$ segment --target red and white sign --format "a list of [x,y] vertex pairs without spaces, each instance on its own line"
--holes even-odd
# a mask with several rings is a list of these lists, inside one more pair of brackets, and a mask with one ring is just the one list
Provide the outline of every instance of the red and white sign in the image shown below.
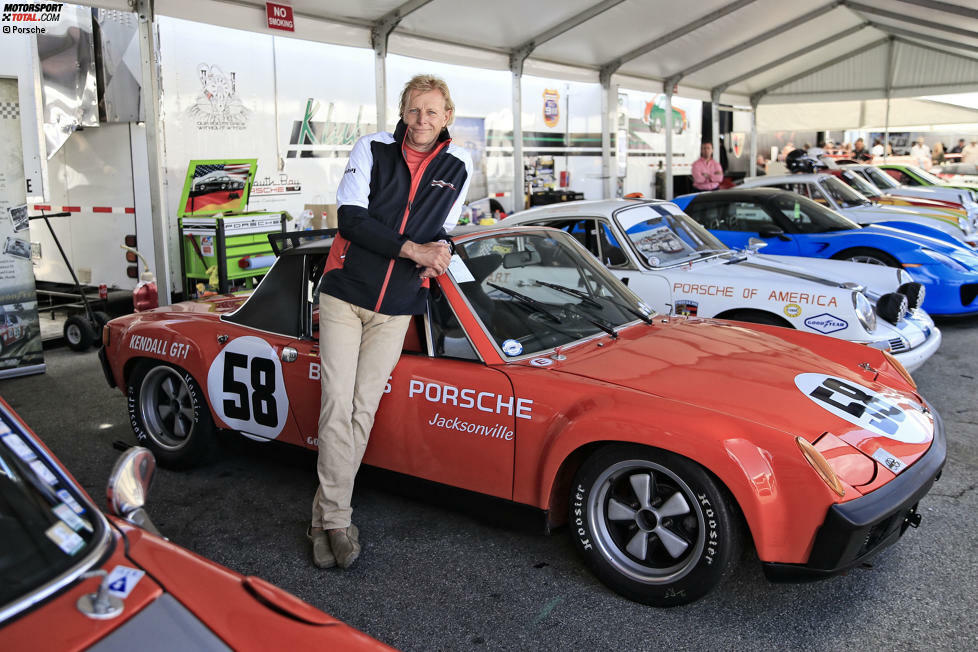
[[288,5],[270,2],[266,2],[267,26],[272,29],[277,29],[287,31],[294,32],[294,24],[293,11],[292,7]]

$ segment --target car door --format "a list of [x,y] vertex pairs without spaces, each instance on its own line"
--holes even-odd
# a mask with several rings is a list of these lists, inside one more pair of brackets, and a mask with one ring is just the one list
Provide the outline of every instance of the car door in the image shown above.
[[686,209],[686,213],[710,231],[729,247],[736,249],[743,249],[747,247],[751,238],[761,238],[766,244],[764,253],[784,255],[797,255],[798,248],[793,236],[785,230],[765,208],[760,202],[746,199],[719,202],[693,202]]
[[[429,315],[413,317],[406,335],[401,356],[387,384],[377,412],[363,463],[453,486],[510,499],[512,495],[512,480],[515,443],[515,402],[510,381],[504,373],[483,363],[460,326],[454,312],[440,293],[434,290]],[[321,377],[318,338],[318,305],[313,311],[313,337],[293,341],[298,360],[287,366],[294,373],[287,380],[299,430],[307,447],[317,448]]]

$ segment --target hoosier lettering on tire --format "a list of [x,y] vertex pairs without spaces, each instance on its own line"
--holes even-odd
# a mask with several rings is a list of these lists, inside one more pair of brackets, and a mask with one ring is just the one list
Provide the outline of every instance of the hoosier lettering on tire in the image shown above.
[[139,442],[149,448],[162,466],[173,468],[185,468],[207,460],[214,447],[214,424],[200,386],[188,372],[175,366],[156,360],[143,360],[136,365],[127,382],[127,401],[130,423]]
[[579,469],[572,487],[569,502],[569,527],[575,545],[597,577],[613,590],[633,600],[658,607],[676,606],[692,602],[710,591],[720,582],[739,555],[741,540],[739,518],[722,488],[702,467],[678,455],[637,445],[613,445],[598,450]]

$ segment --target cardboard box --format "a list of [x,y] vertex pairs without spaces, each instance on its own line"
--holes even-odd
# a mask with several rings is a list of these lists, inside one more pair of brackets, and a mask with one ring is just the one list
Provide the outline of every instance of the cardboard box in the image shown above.
[[334,204],[305,204],[303,211],[307,210],[313,212],[313,218],[311,222],[311,229],[317,230],[329,228],[337,228],[338,224],[337,217],[337,206]]

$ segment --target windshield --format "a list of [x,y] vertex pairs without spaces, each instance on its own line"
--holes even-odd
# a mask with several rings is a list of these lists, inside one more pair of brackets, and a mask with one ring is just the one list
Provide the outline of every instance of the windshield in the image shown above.
[[842,180],[861,194],[869,198],[877,198],[882,196],[882,193],[872,184],[860,175],[850,170],[842,171]]
[[47,459],[17,422],[0,406],[0,535],[0,613],[75,566],[101,537],[101,520],[95,517],[83,505],[89,504]]
[[835,177],[827,177],[820,180],[820,184],[822,188],[832,199],[839,207],[844,208],[865,205],[871,202],[864,196]]
[[899,188],[900,184],[890,175],[878,168],[873,167],[862,168],[869,178],[876,186],[882,190],[890,188]]
[[930,184],[942,185],[946,182],[944,180],[916,166],[907,166],[907,169],[913,174],[926,181]]
[[791,222],[796,231],[802,233],[819,233],[833,231],[857,229],[861,228],[858,224],[838,213],[812,200],[793,193],[779,193],[770,200],[770,205],[778,211]]
[[615,328],[651,314],[651,309],[644,304],[567,233],[549,230],[491,235],[459,244],[449,269],[455,281],[493,340],[506,357],[534,354],[598,334],[612,332]]
[[693,219],[682,213],[671,213],[663,205],[637,205],[618,212],[616,218],[622,230],[642,261],[651,267],[667,267],[715,254],[728,252],[729,248]]

